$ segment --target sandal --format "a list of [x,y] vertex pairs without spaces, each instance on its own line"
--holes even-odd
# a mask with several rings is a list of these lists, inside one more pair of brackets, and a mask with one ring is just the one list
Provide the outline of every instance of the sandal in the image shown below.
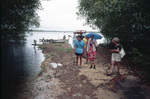
[[82,68],[83,67],[79,66],[78,69]]
[[94,69],[96,69],[95,65],[94,64]]
[[108,75],[107,73],[107,76],[111,76],[112,74],[113,73],[109,73]]

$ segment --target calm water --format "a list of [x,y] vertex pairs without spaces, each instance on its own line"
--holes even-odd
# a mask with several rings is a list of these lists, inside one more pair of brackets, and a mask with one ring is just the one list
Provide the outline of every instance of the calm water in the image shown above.
[[[73,32],[64,32],[66,33],[62,32],[32,32],[34,33],[34,39],[38,41],[37,43],[41,43],[39,41],[39,39],[45,38],[43,39],[63,39],[64,34],[66,37],[66,39],[68,39],[68,35],[72,36],[69,38],[69,42],[72,46],[72,42]],[[105,39],[103,38],[99,40],[97,40],[98,45],[100,43],[103,43]],[[32,36],[29,37],[33,38]],[[32,42],[33,42],[33,41],[32,40]]]
[[[67,33],[61,32],[33,32],[33,35],[28,35],[27,40],[27,41],[16,45],[12,43],[11,45],[2,49],[2,76],[1,74],[2,80],[2,92],[3,98],[1,99],[12,99],[12,96],[16,95],[14,94],[20,91],[25,87],[21,85],[25,85],[26,82],[29,82],[33,80],[39,72],[41,68],[40,67],[41,62],[45,60],[44,55],[41,50],[36,47],[30,44],[33,44],[34,40],[37,40],[37,43],[41,43],[39,41],[39,39],[45,38],[43,39],[62,39],[64,34],[68,40],[68,35],[74,36],[72,32],[65,32]],[[69,41],[70,44],[72,44],[72,38],[70,38]],[[98,40],[98,43],[102,42],[104,40]]]

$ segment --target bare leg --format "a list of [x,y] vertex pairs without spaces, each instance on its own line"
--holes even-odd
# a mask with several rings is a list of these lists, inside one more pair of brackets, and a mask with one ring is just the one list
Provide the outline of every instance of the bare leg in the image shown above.
[[89,68],[92,68],[92,60],[90,60],[91,67]]
[[92,60],[94,61],[94,66],[96,63],[96,59]]
[[85,58],[87,54],[86,52],[86,48],[85,50]]
[[112,74],[114,66],[114,61],[111,61],[111,65],[110,74]]
[[88,54],[86,57],[86,63],[88,63]]
[[80,56],[80,67],[82,64],[82,56]]
[[120,71],[120,63],[118,62],[116,62],[118,67],[118,74],[120,74],[119,69]]
[[90,64],[92,65],[92,60],[90,60]]
[[86,49],[84,47],[84,51],[83,56],[86,57]]
[[80,56],[76,56],[76,64],[78,67],[78,57]]

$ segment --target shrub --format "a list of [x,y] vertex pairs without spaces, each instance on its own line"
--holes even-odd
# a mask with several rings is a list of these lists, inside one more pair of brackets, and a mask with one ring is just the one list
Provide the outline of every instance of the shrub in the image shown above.
[[100,43],[102,44],[97,45],[102,47],[105,48],[109,47],[109,45],[105,43]]
[[143,57],[142,53],[140,53],[138,49],[134,48],[132,48],[130,52],[129,50],[129,53],[131,57],[130,58],[133,63],[138,64],[142,63],[143,59]]
[[132,60],[131,61],[135,64],[137,64],[135,65],[141,68],[139,69],[146,71],[148,73],[150,70],[150,60],[149,62],[150,56],[142,54],[138,49],[134,48],[132,48],[130,52],[129,50],[129,54],[130,58],[128,58]]

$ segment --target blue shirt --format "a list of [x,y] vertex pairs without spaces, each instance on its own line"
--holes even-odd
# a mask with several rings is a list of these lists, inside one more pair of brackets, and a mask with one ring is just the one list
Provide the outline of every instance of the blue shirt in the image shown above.
[[80,41],[76,40],[75,45],[76,49],[76,53],[81,54],[83,53],[83,49],[85,45],[84,41],[82,40]]

